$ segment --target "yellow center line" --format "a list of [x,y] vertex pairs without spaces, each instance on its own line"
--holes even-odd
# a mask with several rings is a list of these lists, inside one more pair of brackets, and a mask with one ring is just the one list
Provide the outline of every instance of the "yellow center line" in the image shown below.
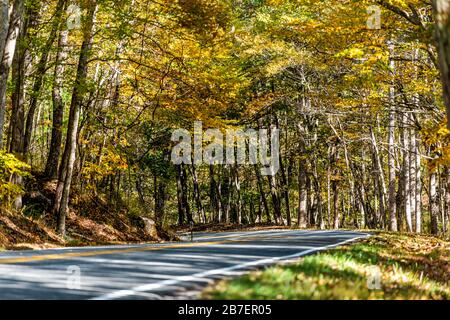
[[[26,257],[5,258],[0,260],[0,265],[5,264],[12,264],[53,260],[61,260],[79,257],[86,257],[102,255],[107,255],[128,253],[137,252],[156,251],[168,249],[178,249],[209,246],[225,244],[235,242],[245,242],[256,239],[265,240],[260,238],[264,236],[254,236],[239,240],[227,240],[211,242],[206,242],[183,244],[177,244],[154,247],[146,247],[123,249],[118,249],[102,250],[82,252],[72,252],[56,254],[49,254]],[[278,238],[282,236],[273,236],[270,239]]]

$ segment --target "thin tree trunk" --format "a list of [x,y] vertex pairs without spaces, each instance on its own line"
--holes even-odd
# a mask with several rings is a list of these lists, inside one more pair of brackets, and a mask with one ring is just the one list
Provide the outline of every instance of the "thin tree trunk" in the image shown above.
[[236,198],[235,202],[236,210],[236,216],[237,222],[240,226],[242,223],[242,209],[241,190],[241,185],[239,175],[239,169],[237,165],[235,165],[234,168],[234,186],[236,193]]
[[267,176],[270,188],[270,190],[274,212],[274,220],[277,225],[283,224],[281,212],[280,202],[278,190],[277,185],[276,176],[274,175],[270,175],[268,176]]
[[218,196],[219,198],[218,191],[217,182],[215,178],[214,167],[215,166],[211,165],[209,166],[210,184],[210,188],[209,192],[210,200],[210,205],[212,217],[212,221],[217,222],[219,221],[220,213],[220,206]]
[[420,142],[420,140],[416,138],[415,154],[416,164],[415,169],[416,167],[416,173],[415,171],[416,179],[416,191],[415,196],[416,196],[415,200],[416,204],[415,208],[416,210],[416,217],[415,215],[416,221],[416,230],[415,228],[416,233],[421,233],[422,231],[422,183],[421,178],[422,180],[421,167]]
[[429,193],[430,197],[429,201],[430,209],[430,230],[431,234],[436,235],[438,234],[438,225],[439,205],[438,201],[437,184],[437,175],[436,171],[432,171],[431,173],[430,171],[430,180]]
[[144,192],[142,182],[142,177],[140,173],[139,172],[136,176],[136,189],[137,191],[140,204],[145,213],[148,213],[148,208],[147,204],[145,200]]
[[258,167],[259,166],[255,166],[256,178],[257,178],[258,190],[260,195],[261,203],[262,201],[264,211],[266,215],[267,222],[271,223],[272,221],[266,196],[265,191],[264,193],[263,182],[261,177],[261,173]]
[[404,171],[402,168],[402,170],[398,172],[398,179],[400,182],[398,186],[397,194],[396,199],[397,215],[398,231],[403,232],[405,229],[405,225],[403,217],[404,217],[404,209],[405,205],[404,196],[404,188],[405,182],[404,175]]
[[186,218],[188,223],[194,222],[192,215],[188,198],[189,198],[188,182],[188,178],[186,169],[185,165],[181,166],[182,179],[181,181],[182,185],[182,189],[183,191],[182,196],[183,206],[186,214]]
[[378,182],[378,188],[377,192],[379,195],[379,202],[380,214],[377,218],[377,223],[381,222],[381,226],[385,226],[385,208],[386,190],[386,186],[383,167],[380,154],[378,145],[374,131],[372,127],[370,127],[370,132],[373,149],[374,155],[376,174],[375,178]]
[[178,214],[178,225],[180,226],[184,225],[186,215],[183,198],[184,198],[183,194],[182,177],[182,170],[181,165],[177,165],[176,168],[176,174],[177,190],[177,194]]
[[410,159],[411,155],[410,144],[410,135],[408,127],[407,129],[409,117],[407,113],[403,113],[403,148],[404,148],[403,167],[404,189],[403,188],[404,196],[405,216],[408,233],[413,231],[412,221],[411,202],[411,190],[410,179],[411,181],[410,172],[411,174],[410,167]]
[[445,206],[444,215],[445,219],[444,223],[446,233],[448,230],[448,224],[450,217],[450,166],[447,166],[445,170]]
[[339,198],[338,181],[334,180],[332,181],[333,201],[333,213],[334,221],[333,228],[337,230],[338,229],[340,228],[340,221],[339,202]]
[[199,183],[198,178],[197,171],[194,163],[193,162],[191,167],[192,169],[193,186],[194,190],[193,189],[194,195],[194,199],[196,204],[198,216],[199,219],[202,219],[203,222],[206,223],[206,217],[201,198]]
[[4,137],[3,130],[5,122],[6,102],[6,98],[7,82],[16,48],[17,42],[21,28],[24,11],[24,0],[14,0],[13,6],[8,28],[8,33],[4,48],[3,55],[0,65],[0,149],[3,149],[3,139]]
[[[398,231],[396,199],[396,179],[395,156],[395,126],[396,120],[395,109],[395,93],[394,80],[392,80],[389,91],[389,104],[390,102],[389,111],[389,123],[388,146],[388,156],[389,178],[389,193],[388,197],[389,219],[389,230],[394,232]],[[394,45],[390,43],[390,68],[394,79],[395,71],[395,62],[393,58],[394,52]]]
[[49,54],[61,27],[62,17],[66,2],[66,0],[58,0],[49,37],[45,45],[40,59],[37,66],[36,71],[36,78],[32,90],[29,110],[27,116],[24,141],[24,152],[26,155],[29,151],[30,146],[33,127],[34,117],[38,102],[40,91],[42,86],[48,59]]
[[[53,179],[57,177],[59,159],[61,152],[62,137],[63,133],[62,130],[64,110],[64,104],[62,96],[62,88],[65,69],[63,62],[67,57],[67,52],[66,47],[68,39],[68,31],[61,31],[59,36],[57,58],[56,58],[52,93],[53,115],[53,121],[52,131],[49,154],[48,154],[45,171],[45,176],[50,179]],[[99,161],[101,161],[101,154],[99,157]]]
[[307,197],[308,197],[306,185],[307,180],[306,165],[306,160],[299,160],[298,171],[299,169],[298,176],[298,189],[299,195],[298,224],[299,228],[307,228]]
[[[289,193],[288,178],[287,180],[281,149],[279,153],[279,158],[281,177],[281,188],[284,200],[285,200],[286,209],[287,225],[290,226],[292,225],[290,208]],[[275,124],[277,129],[279,130],[280,128],[278,117],[274,114]]]
[[432,3],[434,15],[435,26],[435,36],[437,44],[441,77],[443,88],[444,103],[447,111],[448,128],[450,131],[450,0],[433,0]]
[[3,59],[3,55],[8,34],[9,24],[9,0],[0,0],[0,63]]
[[72,96],[66,142],[62,162],[60,169],[57,189],[55,198],[54,211],[58,217],[58,232],[65,237],[66,230],[65,223],[67,214],[73,170],[76,157],[76,148],[79,118],[82,101],[86,91],[86,83],[88,68],[88,62],[92,45],[94,30],[94,25],[95,15],[97,8],[97,4],[96,0],[89,0],[87,4],[87,14],[86,21],[83,32],[83,41],[81,49],[76,78]]
[[416,138],[416,134],[414,129],[410,129],[410,150],[412,151],[410,157],[410,183],[411,211],[413,230],[415,231],[417,228],[416,224],[417,220],[417,209],[416,211],[417,204],[416,199],[417,199],[416,195],[417,189],[417,170],[416,166],[417,164],[416,147],[417,143]]
[[327,218],[328,228],[330,229],[332,228],[331,213],[331,162],[330,164],[331,158],[331,147],[329,147],[328,155],[329,161],[327,167]]
[[321,182],[319,179],[317,164],[316,159],[312,159],[312,168],[313,166],[312,175],[313,173],[315,191],[317,199],[317,209],[318,213],[317,222],[321,230],[325,229],[325,223],[323,215],[323,202],[322,195]]
[[25,117],[24,118],[25,110],[24,112],[25,96],[24,84],[25,86],[26,69],[25,71],[27,57],[29,57],[29,51],[26,47],[27,35],[28,31],[29,18],[25,17],[24,22],[21,27],[20,33],[18,38],[15,52],[12,65],[12,70],[13,90],[11,98],[12,109],[11,112],[10,126],[9,150],[12,153],[19,154],[23,154],[23,137]]
[[154,191],[155,207],[155,224],[158,231],[162,230],[165,212],[165,204],[167,196],[166,195],[166,182],[161,179],[157,179],[156,174],[154,177],[154,187],[155,193]]

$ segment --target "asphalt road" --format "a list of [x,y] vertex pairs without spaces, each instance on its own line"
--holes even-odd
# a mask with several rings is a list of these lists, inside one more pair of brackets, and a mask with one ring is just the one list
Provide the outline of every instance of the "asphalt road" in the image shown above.
[[0,299],[27,299],[64,300],[97,299],[101,300],[122,299],[195,299],[200,291],[211,282],[226,277],[235,276],[250,270],[293,259],[357,240],[369,236],[363,233],[339,231],[312,231],[268,230],[253,232],[197,233],[193,242],[100,247],[90,248],[71,248],[36,251],[8,252],[0,253]]

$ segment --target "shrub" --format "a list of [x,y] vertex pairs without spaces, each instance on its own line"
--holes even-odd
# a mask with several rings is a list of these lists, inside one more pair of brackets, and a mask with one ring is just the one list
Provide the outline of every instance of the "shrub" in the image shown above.
[[4,151],[0,151],[0,205],[7,205],[13,199],[17,196],[24,192],[23,186],[17,184],[13,182],[14,176],[29,177],[32,175],[27,171],[31,168],[25,163],[16,158],[15,156]]

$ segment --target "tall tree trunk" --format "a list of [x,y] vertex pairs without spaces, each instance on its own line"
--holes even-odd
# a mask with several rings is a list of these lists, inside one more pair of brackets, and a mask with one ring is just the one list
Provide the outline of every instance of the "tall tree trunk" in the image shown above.
[[433,235],[437,235],[438,233],[438,225],[439,205],[438,201],[437,184],[437,175],[436,171],[432,171],[431,173],[430,171],[430,179],[429,194],[430,200],[429,198],[430,212],[430,230]]
[[165,210],[165,204],[167,196],[166,193],[166,185],[167,183],[162,179],[157,179],[157,177],[155,174],[154,179],[154,185],[155,215],[155,224],[158,231],[163,229],[163,225]]
[[185,210],[183,198],[184,198],[183,193],[184,192],[182,184],[182,178],[183,180],[182,174],[182,170],[181,165],[177,165],[176,168],[176,174],[177,190],[177,194],[178,214],[178,225],[180,226],[184,225],[186,216],[186,212]]
[[37,66],[36,71],[36,76],[34,84],[32,90],[29,110],[27,116],[24,141],[24,152],[26,155],[29,151],[31,140],[32,132],[34,124],[34,119],[36,108],[37,108],[40,91],[42,86],[48,59],[49,54],[61,27],[62,17],[64,9],[66,4],[66,0],[58,0],[50,34],[45,45],[40,59]]
[[337,180],[333,180],[332,182],[333,200],[333,215],[334,219],[333,228],[336,229],[336,230],[340,228],[340,221],[339,202],[339,195],[338,184],[339,184]]
[[189,197],[188,182],[188,178],[186,169],[185,165],[181,165],[181,173],[182,199],[183,205],[186,216],[187,222],[189,223],[194,222],[192,215],[188,198]]
[[448,165],[445,170],[445,211],[444,209],[445,220],[444,222],[446,231],[448,231],[448,223],[450,219],[450,165]]
[[15,153],[24,154],[24,137],[25,115],[25,80],[29,74],[29,70],[31,65],[32,59],[29,48],[31,42],[30,35],[30,30],[36,27],[39,16],[39,12],[41,8],[40,3],[36,0],[34,0],[25,4],[23,22],[21,25],[19,37],[17,41],[12,67],[13,90],[11,99],[12,107],[10,126],[9,148],[10,152]]
[[282,180],[282,189],[283,197],[285,201],[286,211],[287,225],[290,226],[292,225],[291,216],[290,206],[289,193],[289,188],[288,181],[285,170],[281,153],[280,151],[279,162],[280,160],[280,169]]
[[198,219],[206,223],[206,218],[205,211],[202,204],[200,190],[197,172],[196,167],[194,163],[192,163],[192,168],[193,188],[194,198],[196,205],[198,215]]
[[374,131],[372,127],[370,127],[370,132],[372,143],[374,156],[376,173],[377,173],[375,178],[378,184],[378,188],[377,192],[379,196],[380,214],[377,218],[377,223],[384,227],[385,223],[385,212],[386,186],[384,174],[383,166],[377,140]]
[[142,177],[140,173],[138,172],[137,176],[136,174],[136,179],[135,183],[139,201],[142,208],[146,214],[147,214],[149,210],[148,209],[147,203],[145,200],[144,191],[142,183]]
[[88,61],[90,56],[94,31],[94,26],[95,14],[97,10],[97,0],[89,0],[87,4],[87,14],[85,23],[83,29],[83,42],[81,48],[76,78],[73,91],[70,111],[66,143],[59,173],[58,184],[55,197],[54,211],[58,217],[58,232],[64,237],[66,230],[65,224],[68,208],[71,184],[74,165],[76,158],[76,150],[78,127],[82,101],[86,92],[86,82],[88,70]]
[[450,129],[450,0],[432,0],[434,14],[435,28],[435,36],[438,50],[440,71],[443,88],[444,103],[447,111],[448,129]]
[[268,176],[267,176],[270,188],[270,190],[274,212],[274,219],[275,223],[279,225],[283,224],[283,220],[282,218],[280,202],[277,184],[276,176],[274,175],[270,175]]
[[271,223],[273,221],[272,220],[269,209],[268,203],[265,192],[264,191],[263,182],[261,177],[261,173],[257,165],[254,166],[257,180],[258,189],[260,196],[260,200],[262,203],[264,211],[266,215],[267,222]]
[[330,167],[334,169],[332,171],[333,175],[331,179],[331,169],[329,174],[330,178],[331,190],[333,194],[333,223],[332,225],[334,229],[340,229],[340,223],[339,200],[339,192],[338,188],[339,184],[338,178],[339,170],[336,166],[339,159],[339,153],[337,149],[337,145],[338,144],[334,143],[329,152],[329,161]]
[[[281,188],[284,200],[285,200],[286,209],[287,225],[290,226],[292,225],[290,208],[289,193],[288,179],[287,179],[285,170],[284,163],[281,150],[279,152],[279,158],[281,177]],[[280,130],[279,120],[278,119],[277,115],[274,115],[275,124],[277,129]]]
[[403,146],[404,150],[403,157],[403,167],[404,189],[403,188],[404,196],[404,202],[406,225],[409,232],[413,232],[412,220],[411,203],[411,188],[410,179],[411,181],[410,172],[411,174],[410,166],[411,164],[410,159],[411,155],[410,144],[410,133],[407,127],[409,124],[409,117],[407,113],[403,113]]
[[0,0],[0,63],[3,59],[3,55],[8,34],[9,22],[9,0]]
[[[63,133],[62,130],[64,110],[64,104],[62,96],[62,89],[65,70],[63,62],[67,57],[67,51],[66,47],[68,39],[68,31],[61,31],[58,42],[58,50],[55,65],[54,78],[52,86],[52,101],[53,109],[52,130],[49,154],[48,154],[45,171],[45,176],[50,179],[53,179],[57,177],[59,159],[61,152],[62,137]],[[99,161],[101,161],[101,154],[99,157]]]
[[392,79],[389,91],[389,113],[388,156],[389,178],[389,193],[388,197],[389,219],[389,230],[394,232],[398,231],[396,199],[396,179],[395,156],[395,126],[396,122],[395,105],[395,89],[394,84],[395,66],[395,62],[393,58],[394,52],[394,45],[391,43],[389,47],[390,51],[390,67],[392,74]]
[[3,139],[4,137],[3,130],[4,130],[6,106],[6,98],[7,82],[16,48],[17,42],[23,21],[24,9],[24,0],[14,0],[12,11],[9,22],[8,33],[5,44],[2,59],[0,65],[0,149],[3,149],[4,145]]
[[[361,207],[363,207],[364,208],[362,216],[362,225],[365,227],[369,226],[370,222],[369,220],[371,208],[370,203],[367,199],[366,182],[366,166],[364,162],[364,160],[361,164],[360,175],[359,173],[360,178],[358,180],[359,187],[358,189],[361,203]],[[366,157],[366,152],[364,148],[361,151],[361,159],[365,159]]]
[[327,218],[328,228],[330,229],[332,228],[331,211],[331,149],[333,148],[329,147],[328,154],[329,161],[327,165]]
[[306,161],[304,160],[299,160],[298,171],[299,169],[298,176],[298,189],[299,195],[298,224],[299,228],[307,228],[307,196],[308,198],[307,189],[307,185],[306,187],[307,182]]
[[405,229],[405,222],[403,218],[404,216],[404,209],[405,205],[404,196],[404,186],[405,182],[404,175],[404,171],[403,169],[398,172],[398,179],[400,182],[398,185],[397,195],[396,199],[397,215],[398,231],[403,232]]
[[325,222],[323,214],[323,204],[322,193],[321,182],[319,179],[318,168],[316,159],[311,159],[312,165],[312,172],[314,180],[314,186],[317,199],[317,208],[318,214],[317,221],[318,225],[321,230],[325,229]]
[[439,199],[440,215],[440,219],[442,226],[442,233],[445,235],[447,232],[446,211],[446,184],[447,180],[446,175],[446,169],[444,166],[443,169],[439,176]]
[[415,168],[417,169],[415,173],[416,177],[416,190],[415,197],[416,207],[415,205],[416,213],[416,221],[415,225],[416,229],[415,228],[416,233],[422,233],[422,183],[421,164],[420,143],[420,139],[416,138],[415,154],[416,164]]
[[413,229],[414,231],[418,228],[416,227],[417,217],[417,209],[416,211],[417,204],[416,199],[417,199],[416,195],[417,189],[417,171],[416,164],[417,166],[416,145],[417,144],[416,137],[416,133],[414,129],[410,129],[410,148],[411,152],[409,169],[410,167],[410,182],[411,212]]
[[12,71],[11,75],[13,80],[13,90],[11,98],[12,107],[11,114],[10,125],[9,151],[16,154],[23,154],[23,138],[25,117],[24,116],[25,112],[24,108],[25,100],[25,95],[24,84],[25,86],[26,69],[25,71],[27,57],[29,57],[29,51],[26,47],[29,19],[28,15],[23,19],[25,20],[21,27],[20,33],[18,38],[15,52],[12,65]]
[[214,166],[210,164],[209,168],[210,182],[210,188],[209,192],[210,200],[210,205],[212,217],[211,221],[218,222],[221,214],[220,213],[220,207],[218,189],[217,182],[215,178]]
[[241,188],[241,184],[239,174],[239,168],[236,164],[234,167],[234,175],[233,173],[234,179],[234,186],[236,193],[235,205],[236,219],[237,224],[241,225],[242,223],[242,205]]

